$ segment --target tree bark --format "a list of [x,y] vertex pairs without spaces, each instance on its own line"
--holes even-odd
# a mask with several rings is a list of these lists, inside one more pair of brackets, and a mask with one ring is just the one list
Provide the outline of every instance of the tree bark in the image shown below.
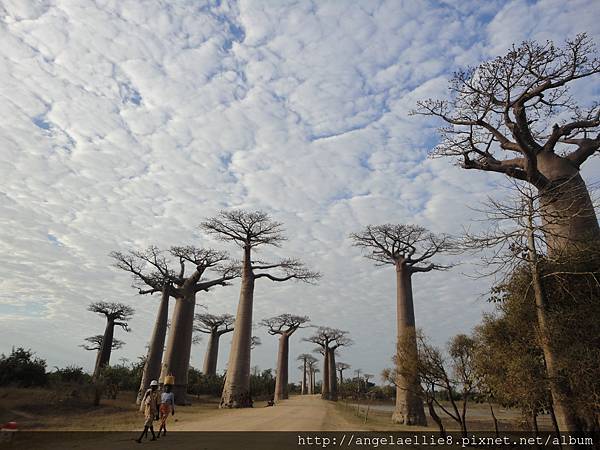
[[284,400],[288,398],[288,368],[289,346],[289,335],[283,333],[279,339],[279,345],[277,365],[277,371],[275,388],[274,401]]
[[138,392],[136,403],[139,405],[145,392],[149,387],[151,381],[160,377],[162,359],[168,322],[169,295],[169,287],[167,284],[162,291],[161,298],[153,332],[149,345],[147,356],[142,375],[140,386]]
[[311,368],[310,367],[309,374],[309,379],[308,394],[310,395],[314,395],[315,391],[315,374],[313,369]]
[[94,380],[98,379],[101,370],[109,364],[112,350],[112,346],[114,334],[114,328],[115,324],[113,320],[108,319],[103,337],[101,348],[99,352],[99,356],[97,357],[96,364],[93,376]]
[[219,345],[220,335],[216,329],[213,329],[210,334],[207,348],[205,356],[203,369],[203,373],[208,376],[215,376],[217,367]]
[[570,161],[553,153],[544,152],[538,155],[538,170],[550,181],[549,185],[539,190],[542,215],[547,229],[546,238],[549,254],[554,255],[589,248],[590,244],[597,245],[600,241],[600,229],[589,191],[576,166]]
[[339,380],[340,386],[343,382],[343,369],[339,370]]
[[187,396],[187,390],[188,374],[191,351],[193,332],[193,324],[195,305],[195,292],[193,288],[184,289],[185,294],[176,299],[172,322],[167,341],[167,347],[161,370],[160,378],[163,379],[168,375],[172,375],[175,379],[175,383],[172,390],[174,394],[176,404],[181,405],[189,404]]
[[[392,422],[401,424],[426,426],[427,422],[422,399],[419,394],[420,390],[420,382],[417,370],[417,347],[415,321],[410,268],[401,262],[396,265],[397,285],[397,323],[398,343],[407,347],[403,350],[407,357],[413,359],[405,364],[407,370],[399,370],[396,385],[396,405],[392,418]],[[403,355],[398,355],[400,359]]]
[[321,398],[326,400],[330,400],[329,371],[329,356],[328,347],[325,347],[324,350],[323,370],[322,381]]
[[254,277],[251,267],[251,248],[247,246],[244,250],[240,297],[235,322],[235,326],[229,358],[225,382],[220,405],[221,408],[237,408],[252,407],[252,402],[250,392],[250,367],[251,347]]
[[538,256],[533,231],[533,219],[530,210],[529,221],[528,243],[529,251],[529,265],[531,272],[539,334],[539,339],[543,354],[555,413],[560,431],[567,432],[580,431],[578,418],[569,394],[569,389],[558,370],[556,353],[551,340],[551,332],[549,328],[547,314],[548,304],[538,266]]
[[335,365],[335,349],[333,348],[328,349],[329,355],[329,384],[330,394],[329,399],[333,401],[337,401],[338,399],[337,385],[337,381]]

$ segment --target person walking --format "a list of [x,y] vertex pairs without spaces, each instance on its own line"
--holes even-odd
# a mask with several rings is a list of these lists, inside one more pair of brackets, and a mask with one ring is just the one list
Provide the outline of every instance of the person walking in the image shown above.
[[160,425],[158,433],[159,438],[163,430],[163,436],[166,436],[167,429],[166,428],[166,424],[169,414],[175,415],[175,409],[174,394],[172,391],[172,386],[174,383],[174,376],[166,376],[164,382],[164,391],[161,395],[159,410],[160,416]]
[[140,407],[140,411],[144,413],[145,418],[144,429],[136,442],[141,443],[143,437],[148,437],[148,430],[150,430],[152,434],[152,440],[157,440],[153,427],[153,421],[158,420],[160,395],[159,397],[158,384],[157,380],[152,380],[150,384],[150,388],[146,391],[142,399]]

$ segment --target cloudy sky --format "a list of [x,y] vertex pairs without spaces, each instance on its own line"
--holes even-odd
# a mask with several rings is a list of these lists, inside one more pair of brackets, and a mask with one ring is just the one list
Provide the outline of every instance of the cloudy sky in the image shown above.
[[[447,80],[452,71],[503,53],[512,43],[531,38],[561,41],[585,30],[600,43],[600,3],[594,0],[550,1],[322,1],[0,0],[0,352],[9,352],[12,346],[29,347],[48,360],[49,367],[76,363],[90,370],[95,356],[78,347],[85,337],[103,332],[103,320],[86,310],[87,303],[100,300],[122,301],[136,308],[130,334],[116,333],[127,345],[113,354],[113,362],[144,354],[159,299],[137,296],[129,276],[113,268],[110,251],[189,244],[227,249],[237,256],[237,248],[208,239],[196,227],[204,219],[225,208],[264,209],[286,225],[289,242],[264,256],[296,256],[324,274],[318,286],[256,282],[255,319],[286,312],[309,315],[314,323],[347,329],[356,343],[338,358],[374,375],[389,364],[395,341],[394,273],[392,268],[376,268],[352,246],[347,235],[370,223],[418,223],[438,232],[457,233],[477,215],[470,209],[503,183],[502,177],[461,171],[451,161],[426,158],[437,141],[437,121],[407,116],[418,98],[447,95]],[[484,295],[491,281],[469,279],[473,267],[468,262],[448,272],[416,276],[414,282],[417,323],[440,345],[457,332],[469,332],[487,307]],[[197,297],[212,313],[236,312],[238,283]],[[267,369],[275,364],[276,339],[257,329],[264,344],[253,353],[253,363]],[[600,94],[597,77],[578,89],[586,103]],[[588,162],[583,174],[588,183],[600,181],[598,159]],[[300,340],[309,333],[303,329],[292,340],[291,357],[312,348]],[[200,368],[206,341],[193,347],[192,364]],[[219,370],[224,368],[230,337],[223,341]]]

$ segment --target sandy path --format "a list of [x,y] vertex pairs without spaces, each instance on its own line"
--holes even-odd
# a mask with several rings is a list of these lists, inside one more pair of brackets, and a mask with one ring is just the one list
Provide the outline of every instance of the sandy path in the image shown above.
[[139,435],[139,431],[107,433],[41,433],[19,436],[11,448],[33,450],[127,450],[149,446],[156,450],[169,450],[175,448],[179,450],[230,450],[234,449],[255,450],[298,450],[297,436],[293,433],[262,433],[241,434],[232,432],[290,431],[307,432],[357,430],[361,429],[341,416],[335,407],[334,403],[321,400],[319,396],[295,396],[288,400],[283,401],[272,407],[224,410],[215,409],[214,414],[204,414],[175,421],[170,421],[169,431],[201,431],[208,432],[203,434],[185,433],[171,433],[155,442],[146,441],[140,446],[132,440]]
[[202,417],[192,421],[172,423],[170,429],[177,431],[331,431],[356,429],[356,425],[352,425],[337,412],[333,403],[321,400],[319,395],[311,396],[294,396],[290,399],[279,402],[275,407],[223,410],[218,410],[213,417]]

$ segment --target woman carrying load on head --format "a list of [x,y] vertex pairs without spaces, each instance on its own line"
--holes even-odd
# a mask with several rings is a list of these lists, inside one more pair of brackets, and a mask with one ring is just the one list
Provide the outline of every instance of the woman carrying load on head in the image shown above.
[[150,388],[145,393],[142,399],[140,407],[140,411],[143,412],[145,417],[144,428],[141,435],[136,441],[140,444],[143,437],[148,435],[148,430],[150,430],[152,434],[152,440],[156,440],[156,436],[153,427],[153,421],[158,420],[159,402],[160,398],[158,390],[158,381],[152,380],[150,384]]
[[164,391],[161,396],[160,404],[159,408],[160,416],[160,427],[158,433],[159,438],[162,430],[163,430],[163,436],[165,436],[167,431],[166,424],[170,412],[173,416],[175,413],[175,409],[174,394],[171,390],[174,383],[174,377],[169,375],[165,377],[164,384]]

